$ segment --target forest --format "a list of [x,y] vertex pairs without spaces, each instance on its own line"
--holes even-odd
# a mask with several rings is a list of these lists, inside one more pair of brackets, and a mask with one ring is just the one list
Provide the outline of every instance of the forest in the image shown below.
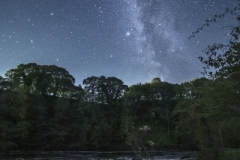
[[83,86],[75,86],[75,79],[66,69],[53,65],[39,65],[35,63],[21,64],[5,73],[5,77],[0,77],[0,151],[19,150],[25,151],[32,150],[44,150],[48,151],[63,150],[101,150],[105,151],[114,150],[138,150],[142,148],[149,150],[175,149],[182,150],[196,150],[198,159],[222,159],[231,157],[240,158],[239,150],[240,145],[240,44],[238,38],[240,31],[240,26],[232,28],[230,34],[232,38],[228,44],[214,44],[207,47],[205,56],[198,58],[204,65],[203,77],[194,79],[180,84],[173,84],[161,81],[158,77],[152,79],[152,81],[144,84],[137,84],[129,86],[125,85],[123,81],[115,77],[95,76],[89,77],[83,80]]
[[[83,87],[74,85],[75,79],[66,69],[53,65],[39,65],[34,63],[22,64],[6,72],[5,78],[1,77],[0,82],[0,107],[1,111],[0,140],[1,151],[16,150],[129,150],[142,145],[148,150],[174,149],[189,150],[199,150],[202,156],[207,156],[218,157],[223,156],[226,148],[239,148],[240,144],[240,113],[239,102],[240,96],[239,73],[239,58],[237,64],[234,60],[232,65],[228,65],[222,68],[224,71],[216,73],[217,79],[198,78],[181,84],[173,84],[166,82],[162,82],[160,78],[153,78],[151,82],[143,84],[136,84],[128,87],[119,79],[115,77],[96,76],[89,77],[83,80]],[[238,52],[232,52],[231,56],[239,55],[239,49]],[[225,72],[229,70],[235,70],[230,73]]]

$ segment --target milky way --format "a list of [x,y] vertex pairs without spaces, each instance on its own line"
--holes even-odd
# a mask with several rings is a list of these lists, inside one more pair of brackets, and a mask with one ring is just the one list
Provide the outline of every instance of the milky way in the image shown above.
[[179,1],[171,0],[73,0],[67,1],[63,0],[10,0],[1,2],[0,9],[0,75],[3,76],[7,69],[14,68],[21,63],[27,63],[34,62],[40,64],[53,64],[67,69],[76,79],[76,84],[81,84],[83,79],[93,75],[98,76],[102,75],[109,76],[114,76],[122,80],[128,85],[148,82],[154,77],[160,77],[163,81],[167,81],[171,83],[180,83],[201,76],[202,66],[197,57],[203,55],[202,51],[209,45],[216,42],[224,42],[228,39],[227,30],[222,30],[221,26],[229,26],[234,24],[236,20],[234,16],[229,15],[206,28],[194,38],[188,39],[192,32],[202,25],[206,19],[212,18],[215,14],[219,14],[223,13],[226,7],[232,8],[239,2],[236,0],[206,0],[202,1],[184,0]]

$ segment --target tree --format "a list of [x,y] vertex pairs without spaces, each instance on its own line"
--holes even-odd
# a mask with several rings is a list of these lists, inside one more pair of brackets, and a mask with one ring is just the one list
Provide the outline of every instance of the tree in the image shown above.
[[116,104],[117,100],[119,100],[123,95],[127,88],[127,85],[123,85],[125,84],[119,79],[115,77],[108,77],[106,80],[106,85],[105,94],[107,98],[107,103],[110,104]]
[[98,77],[92,76],[93,77],[89,77],[83,80],[84,89],[85,95],[85,99],[90,102],[94,102],[97,101],[98,95],[99,94],[98,91]]
[[115,116],[113,115],[108,116],[108,111],[104,110],[104,108],[105,104],[92,103],[86,102],[81,102],[79,108],[79,113],[82,120],[81,125],[81,131],[80,136],[81,134],[82,147],[85,149],[98,149],[108,147],[111,143],[116,135],[114,135],[114,130],[118,129],[116,128],[113,129],[113,126],[111,126],[111,116]]
[[43,72],[47,75],[49,79],[48,78],[50,85],[48,92],[49,92],[55,96],[66,97],[68,97],[71,92],[72,87],[73,88],[75,81],[74,77],[71,74],[70,76],[69,72],[65,69],[54,65],[46,66],[47,65],[43,66]]
[[240,112],[240,108],[239,101],[240,97],[239,93],[240,89],[240,44],[239,40],[240,28],[240,17],[238,13],[239,9],[240,11],[239,3],[235,8],[231,9],[226,9],[224,13],[220,15],[215,15],[213,19],[207,20],[205,24],[194,32],[190,38],[193,37],[202,30],[205,26],[209,26],[211,22],[216,22],[218,18],[224,18],[225,15],[230,13],[237,18],[238,25],[234,26],[229,26],[226,28],[230,29],[230,40],[226,43],[209,45],[205,51],[207,57],[203,56],[199,57],[200,61],[205,64],[203,75],[213,80],[210,86],[203,88],[205,89],[200,91],[205,94],[199,94],[197,98],[199,103],[195,107],[195,112],[198,118],[199,130],[198,138],[201,151],[200,157],[204,159],[218,159],[225,154],[224,147],[229,142],[223,141],[227,136],[228,132],[225,132],[226,136],[222,134],[224,130],[223,128],[227,129],[227,126],[231,126],[231,121],[234,116],[237,119],[239,119]]
[[161,83],[161,79],[157,77],[156,77],[151,80],[151,84],[157,83]]
[[16,69],[12,69],[6,72],[5,76],[6,76],[8,80],[12,85],[15,90],[17,90],[21,88],[25,89],[27,92],[31,93],[35,92],[44,95],[49,95],[61,97],[72,98],[76,98],[76,93],[78,93],[81,91],[81,87],[79,85],[78,87],[74,86],[75,80],[73,76],[69,74],[69,73],[66,69],[53,65],[38,65],[35,63],[31,63],[27,64],[20,64]]
[[115,77],[109,77],[107,78],[104,76],[97,77],[93,76],[92,77],[88,77],[88,78],[83,80],[84,90],[86,95],[87,101],[94,102],[110,104],[116,104],[118,100],[122,97],[127,88],[127,86],[119,79]]
[[200,127],[198,122],[202,121],[201,120],[200,117],[204,115],[209,115],[207,113],[209,108],[204,108],[207,104],[203,102],[205,102],[204,98],[208,98],[210,97],[205,97],[206,93],[204,91],[209,92],[208,89],[211,90],[209,87],[211,86],[211,81],[205,78],[198,78],[200,79],[195,79],[191,81],[183,83],[179,86],[177,86],[178,90],[177,89],[177,94],[183,96],[178,97],[176,105],[172,113],[172,115],[174,122],[176,126],[175,128],[175,132],[176,144],[181,148],[189,149],[192,148],[197,148],[198,141],[199,135],[197,135],[199,127]]
[[[223,98],[225,103],[222,103],[225,107],[232,111],[232,115],[240,115],[239,103],[240,95],[240,81],[239,83],[240,75],[240,44],[239,40],[240,28],[240,17],[237,11],[240,10],[239,4],[233,10],[227,9],[224,15],[230,13],[237,16],[236,17],[238,24],[239,25],[230,27],[231,30],[229,34],[231,38],[227,44],[217,44],[209,45],[205,51],[207,57],[199,57],[200,61],[204,63],[205,65],[203,74],[216,81],[216,83],[222,85],[219,91],[221,94],[221,98]],[[214,69],[214,72],[211,70]]]
[[0,89],[5,90],[10,90],[12,87],[12,83],[7,79],[9,78],[6,78],[0,77]]
[[26,98],[26,94],[19,92],[19,93],[9,90],[0,90],[0,119],[1,123],[0,128],[0,149],[3,150],[7,150],[11,149],[20,148],[25,149],[27,145],[27,142],[25,145],[26,140],[29,135],[28,129],[30,125],[26,120],[26,116],[27,112],[25,105],[24,107],[24,102]]
[[[201,31],[206,27],[210,26],[211,23],[216,22],[217,22],[218,19],[223,18],[228,14],[230,14],[237,17],[239,21],[239,17],[238,12],[240,9],[240,3],[237,3],[235,7],[231,9],[227,8],[224,10],[226,11],[221,14],[220,15],[216,14],[215,13],[214,18],[207,19],[203,25],[201,27],[197,28],[197,30],[193,32],[192,33],[190,37],[188,38],[190,39],[195,37],[196,35],[197,34],[201,32],[199,31]],[[232,27],[233,30],[236,27]],[[237,37],[237,35],[233,36],[236,37]]]

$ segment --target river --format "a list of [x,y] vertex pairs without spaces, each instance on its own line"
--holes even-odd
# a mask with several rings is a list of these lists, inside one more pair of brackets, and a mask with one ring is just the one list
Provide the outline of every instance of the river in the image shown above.
[[[114,160],[132,160],[135,156],[133,152],[103,152],[77,151],[58,151],[54,152],[16,152],[0,153],[0,159],[3,160],[63,160]],[[152,152],[148,152],[150,157],[150,160],[193,160],[194,158],[194,152],[190,151],[181,152],[179,151],[156,151]]]

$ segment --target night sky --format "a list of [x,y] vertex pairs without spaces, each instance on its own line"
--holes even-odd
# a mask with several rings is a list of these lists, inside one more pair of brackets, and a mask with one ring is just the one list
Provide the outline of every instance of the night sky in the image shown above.
[[107,77],[112,76],[119,78],[127,85],[150,82],[153,77],[159,77],[164,81],[172,83],[179,83],[191,80],[197,77],[201,77],[202,65],[198,60],[198,56],[204,55],[203,51],[208,45],[218,42],[224,42],[229,38],[227,29],[222,31],[221,26],[230,26],[235,23],[236,19],[232,16],[227,16],[210,25],[189,41],[188,37],[209,18],[213,18],[215,14],[220,14],[224,12],[226,7],[232,8],[238,4],[238,0],[200,0],[196,1],[192,0],[0,0],[0,75],[3,76],[8,69],[16,68],[21,63],[35,63],[43,65],[56,65],[67,69],[76,79],[76,85],[81,84],[83,79],[92,76],[98,76],[103,75]]

